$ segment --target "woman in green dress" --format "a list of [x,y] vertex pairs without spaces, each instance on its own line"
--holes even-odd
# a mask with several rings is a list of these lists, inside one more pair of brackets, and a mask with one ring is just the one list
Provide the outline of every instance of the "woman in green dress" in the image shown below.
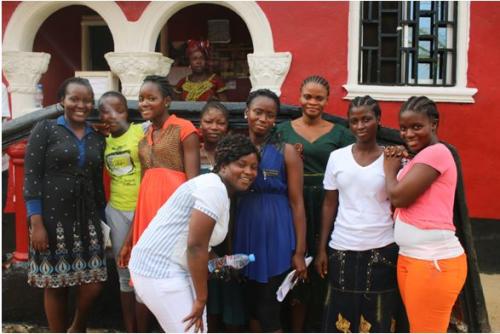
[[[316,252],[321,220],[321,208],[324,194],[322,181],[330,153],[335,150],[354,143],[355,139],[348,129],[339,124],[335,124],[322,118],[324,108],[327,104],[330,90],[328,81],[323,77],[315,75],[308,77],[302,82],[299,101],[302,109],[302,116],[292,121],[284,122],[277,127],[277,133],[286,142],[294,145],[301,154],[304,161],[304,196],[307,224],[307,241],[308,255],[314,256]],[[321,322],[323,303],[326,292],[326,285],[319,277],[314,270],[309,270],[309,282],[297,286],[290,294],[289,298],[291,309],[291,326],[290,330],[295,332],[312,331],[317,332],[321,330]],[[308,328],[304,328],[306,322]]]

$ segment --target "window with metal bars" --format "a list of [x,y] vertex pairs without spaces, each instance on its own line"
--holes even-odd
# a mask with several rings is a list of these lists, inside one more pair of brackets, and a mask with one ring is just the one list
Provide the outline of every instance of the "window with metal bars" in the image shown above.
[[431,86],[454,86],[456,82],[456,41],[457,3],[445,1],[409,1],[401,2],[379,1],[367,1],[361,3],[359,75],[358,79],[360,84],[374,85],[408,85]]

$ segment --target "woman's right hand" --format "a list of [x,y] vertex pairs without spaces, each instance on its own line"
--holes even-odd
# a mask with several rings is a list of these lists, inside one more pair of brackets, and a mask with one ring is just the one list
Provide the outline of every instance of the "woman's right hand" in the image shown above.
[[206,305],[206,301],[202,301],[195,299],[193,303],[192,309],[190,314],[185,317],[182,321],[185,323],[187,323],[184,330],[188,332],[190,328],[194,326],[194,332],[196,333],[200,332],[204,333],[203,314]]
[[48,235],[42,219],[41,215],[33,215],[30,217],[31,235],[31,241],[33,249],[37,251],[42,252],[47,250],[49,246]]
[[324,279],[327,274],[328,261],[328,257],[325,250],[320,250],[316,256],[315,262],[315,266],[316,270],[322,279]]
[[127,268],[130,259],[131,251],[132,247],[130,245],[126,244],[125,243],[122,247],[118,256],[117,263],[119,268]]

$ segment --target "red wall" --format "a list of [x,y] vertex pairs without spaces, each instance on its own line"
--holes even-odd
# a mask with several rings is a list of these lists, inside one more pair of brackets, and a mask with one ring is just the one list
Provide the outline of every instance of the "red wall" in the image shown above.
[[475,96],[476,104],[457,107],[450,105],[445,109],[444,119],[449,119],[444,134],[450,138],[450,142],[456,145],[460,151],[465,171],[465,180],[471,215],[475,217],[500,218],[500,203],[499,199],[500,187],[500,174],[497,169],[500,164],[500,150],[498,146],[500,142],[500,131],[493,126],[500,124],[500,114],[497,103],[500,90],[500,68],[499,64],[500,56],[500,46],[498,42],[498,31],[500,20],[500,2],[471,2],[470,42],[468,57],[468,86],[478,88],[478,92]]
[[[5,30],[9,20],[13,13],[17,7],[21,2],[22,1],[2,1],[2,32],[5,33]],[[3,38],[4,34],[3,36],[2,34],[2,40]]]
[[[500,219],[500,206],[498,198],[500,191],[500,173],[496,171],[500,163],[500,151],[497,146],[500,142],[500,131],[492,129],[492,125],[500,124],[500,114],[493,103],[500,91],[500,65],[500,46],[498,42],[498,30],[500,19],[500,3],[471,2],[471,12],[468,78],[468,86],[478,88],[474,104],[439,103],[441,118],[439,133],[440,138],[456,146],[461,156],[464,172],[467,199],[471,217]],[[283,2],[258,2],[271,23],[276,51],[292,51],[293,58],[290,71],[282,88],[282,102],[287,103],[298,104],[300,81],[310,74],[320,74],[327,78],[332,86],[330,100],[327,112],[344,116],[349,102],[342,99],[347,92],[340,86],[347,82],[347,50],[348,2],[325,3]],[[381,104],[383,111],[382,121],[386,126],[397,127],[398,111],[401,103],[385,102]]]
[[[471,19],[468,76],[468,86],[478,88],[474,104],[439,103],[441,122],[439,132],[440,138],[449,142],[457,147],[461,155],[463,165],[467,196],[471,217],[500,219],[500,206],[497,201],[500,190],[500,174],[496,170],[496,166],[500,165],[500,151],[497,146],[500,141],[500,131],[491,128],[500,122],[500,112],[496,111],[495,103],[499,89],[500,66],[497,65],[500,58],[500,47],[498,43],[498,30],[500,19],[500,3],[471,2]],[[331,86],[330,102],[326,112],[344,116],[349,102],[344,100],[345,92],[341,86],[347,82],[347,34],[349,2],[258,2],[266,14],[272,27],[275,47],[276,51],[291,51],[293,58],[291,68],[282,88],[282,102],[297,105],[300,83],[305,77],[312,74],[324,75],[330,82]],[[146,6],[147,2],[118,2],[120,6],[129,20],[133,21],[139,18]],[[397,128],[397,117],[400,103],[383,102],[383,124]],[[3,31],[18,2],[4,2],[2,4]],[[44,80],[57,74],[52,71],[50,75],[45,75]],[[54,66],[54,50],[52,54],[51,66]],[[74,49],[64,45],[65,52]],[[68,42],[78,44],[74,39]],[[75,52],[79,53],[79,46]]]
[[149,5],[150,1],[116,1],[117,5],[121,8],[125,15],[128,21],[137,21],[140,17],[145,9]]
[[326,111],[338,113],[341,103],[340,96],[345,95],[340,85],[345,83],[347,76],[346,62],[347,58],[347,25],[349,2],[317,2],[313,4],[309,2],[258,2],[266,14],[270,22],[273,33],[275,52],[288,51],[292,53],[292,64],[288,75],[282,89],[281,99],[286,103],[298,104],[300,82],[308,75],[317,74],[324,76],[331,84],[331,99]]

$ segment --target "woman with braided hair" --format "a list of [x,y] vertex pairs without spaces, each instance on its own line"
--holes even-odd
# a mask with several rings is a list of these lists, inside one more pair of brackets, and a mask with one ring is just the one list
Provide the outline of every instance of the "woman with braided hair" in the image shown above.
[[384,164],[387,192],[392,205],[396,208],[395,215],[395,240],[399,247],[399,254],[397,264],[397,277],[400,293],[407,312],[411,332],[447,332],[453,306],[464,284],[467,274],[467,259],[463,247],[457,237],[453,217],[455,190],[457,186],[457,168],[452,153],[448,147],[439,141],[437,134],[439,115],[435,102],[424,96],[413,96],[402,105],[399,116],[400,134],[410,152],[415,156],[400,169],[404,157],[401,151],[390,147],[386,148]]
[[[315,256],[319,237],[321,214],[321,205],[323,201],[324,193],[322,182],[329,155],[333,151],[353,143],[355,138],[344,126],[327,121],[322,117],[327,104],[330,90],[329,82],[324,78],[318,75],[313,75],[304,79],[301,85],[299,101],[303,115],[295,120],[282,123],[276,129],[282,140],[295,146],[302,155],[304,164],[304,198],[307,228],[307,255]],[[290,292],[289,300],[291,308],[291,330],[299,332],[306,331],[319,331],[321,327],[321,317],[326,289],[326,282],[319,277],[314,270],[309,269],[309,282],[299,285]],[[303,328],[306,323],[308,328]]]
[[[127,266],[131,248],[136,244],[144,230],[148,225],[159,209],[182,183],[198,175],[200,166],[199,159],[199,140],[196,129],[192,123],[188,121],[169,114],[168,110],[172,97],[171,90],[165,77],[151,75],[146,77],[140,89],[138,107],[143,118],[151,123],[143,138],[139,143],[138,151],[142,169],[142,178],[133,222],[119,254],[118,265],[123,268]],[[147,331],[149,326],[148,313],[140,302],[137,306],[137,321],[138,331]]]
[[213,172],[198,176],[181,185],[160,209],[149,225],[132,251],[129,267],[134,284],[136,293],[154,314],[165,332],[206,331],[206,320],[205,309],[207,298],[208,261],[210,248],[221,243],[226,236],[228,229],[230,202],[229,197],[238,192],[247,190],[257,175],[259,157],[257,149],[247,137],[240,135],[229,135],[222,139],[217,146],[215,156],[215,166]]
[[133,224],[129,236],[123,246],[121,258],[122,264],[126,265],[127,259],[126,255],[130,255],[130,249],[138,240],[140,236],[160,207],[170,196],[180,184],[199,174],[199,140],[196,129],[192,123],[188,121],[169,114],[168,110],[172,95],[167,80],[160,76],[152,75],[146,77],[140,89],[139,98],[139,111],[144,119],[152,122],[144,137],[139,143],[139,156],[142,167],[143,175],[139,192],[139,196]]
[[396,276],[396,264],[398,248],[394,242],[393,223],[390,204],[385,188],[383,147],[376,142],[381,116],[381,110],[377,102],[369,96],[362,96],[352,100],[347,113],[350,129],[356,138],[356,143],[337,150],[330,154],[323,181],[325,192],[322,210],[321,230],[315,264],[318,274],[328,282],[323,319],[322,332],[394,332],[400,306]]
[[210,46],[209,41],[203,40],[190,40],[187,42],[186,55],[189,60],[189,66],[192,73],[179,81],[175,88],[175,92],[179,100],[186,101],[208,101],[213,99],[221,101],[227,101],[225,94],[226,86],[221,77],[213,73],[209,73],[208,62],[210,54]]

